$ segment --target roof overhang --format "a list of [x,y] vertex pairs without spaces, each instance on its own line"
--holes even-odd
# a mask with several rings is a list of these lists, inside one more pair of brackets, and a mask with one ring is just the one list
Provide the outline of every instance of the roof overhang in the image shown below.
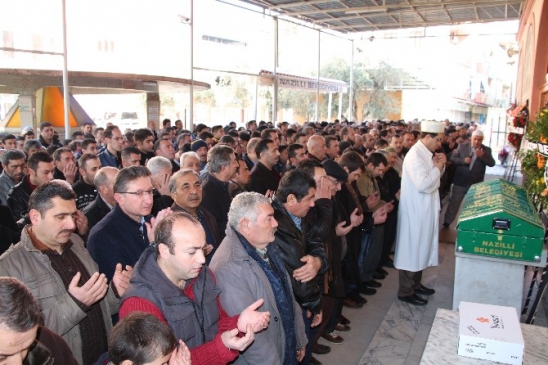
[[458,0],[440,0],[436,1],[424,0],[413,1],[399,0],[240,0],[258,6],[268,11],[291,17],[314,24],[317,28],[330,29],[345,33],[350,33],[401,28],[407,28],[457,24],[469,22],[476,23],[510,20],[519,20],[524,0],[478,0],[474,1]]
[[[189,89],[190,85],[194,84],[194,90],[205,90],[210,89],[210,84],[193,80],[162,76],[131,74],[96,72],[68,71],[68,75],[70,91],[73,94],[108,94],[142,92],[154,93],[163,92],[183,92]],[[62,71],[50,70],[6,69],[0,69],[0,93],[13,94],[18,94],[22,92],[34,91],[47,86],[54,86],[63,87]]]

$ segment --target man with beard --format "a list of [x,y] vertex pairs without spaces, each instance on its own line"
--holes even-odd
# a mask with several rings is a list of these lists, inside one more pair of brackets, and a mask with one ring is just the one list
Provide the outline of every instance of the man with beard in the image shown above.
[[15,220],[22,227],[24,226],[28,210],[28,205],[29,197],[36,187],[53,180],[54,167],[53,166],[53,158],[45,152],[38,151],[31,155],[27,161],[28,173],[18,184],[14,186],[8,194],[7,202],[12,211]]
[[401,194],[398,213],[397,235],[394,262],[394,266],[399,270],[399,282],[398,299],[413,305],[427,305],[427,300],[419,295],[432,295],[435,291],[421,284],[422,272],[426,267],[438,265],[439,226],[440,199],[438,190],[440,186],[440,179],[445,167],[446,157],[445,153],[435,153],[441,146],[444,130],[444,123],[432,121],[422,121],[421,126],[421,138],[411,149],[406,156],[403,166],[401,186]]
[[232,202],[229,213],[229,223],[227,227],[227,234],[213,258],[211,267],[214,271],[221,290],[220,300],[229,315],[237,314],[260,298],[263,310],[267,311],[275,320],[255,335],[255,341],[236,359],[235,364],[273,364],[296,365],[301,361],[304,355],[304,347],[307,342],[300,308],[294,297],[290,279],[276,245],[272,244],[278,223],[274,217],[274,211],[266,197],[256,193],[247,192],[239,195]]
[[194,141],[191,145],[191,151],[197,153],[199,157],[200,161],[200,172],[205,167],[208,161],[208,152],[209,148],[207,143],[204,141],[199,139],[199,140]]
[[5,151],[1,158],[3,171],[0,177],[0,204],[6,205],[9,191],[22,180],[26,167],[25,156],[23,152],[16,150]]
[[98,272],[96,263],[90,257],[81,238],[73,231],[77,230],[81,235],[87,224],[84,214],[76,209],[75,194],[65,181],[53,181],[35,188],[29,200],[29,217],[31,223],[23,229],[20,242],[11,248],[0,257],[0,276],[10,276],[21,280],[31,291],[41,310],[45,326],[62,337],[68,344],[79,363],[84,365],[93,364],[101,354],[107,350],[107,336],[112,325],[110,315],[117,312],[120,301],[116,299],[115,292],[122,296],[129,281],[129,273],[122,270],[122,266],[115,262],[111,269],[113,273],[110,287],[104,275]]
[[113,278],[116,263],[133,266],[137,261],[142,253],[150,244],[148,237],[149,224],[145,220],[150,214],[153,203],[153,185],[150,172],[145,166],[133,166],[119,171],[114,182],[114,198],[117,204],[101,221],[94,226],[89,235],[88,248],[90,254],[99,266],[100,271],[104,273],[109,281]]
[[214,253],[221,242],[217,224],[213,215],[205,208],[200,206],[202,199],[202,187],[199,179],[199,175],[194,171],[190,169],[178,170],[170,179],[169,184],[169,189],[174,202],[171,208],[173,212],[178,211],[182,211],[191,215],[199,221],[206,234],[206,244],[204,247],[204,253],[206,257],[206,262],[208,265]]
[[279,174],[273,170],[279,159],[280,153],[278,147],[274,141],[270,139],[262,139],[255,148],[255,152],[258,158],[258,162],[253,168],[251,172],[251,181],[248,186],[248,190],[257,192],[264,195],[269,191],[273,192],[277,190],[280,179]]
[[84,154],[78,161],[80,179],[72,185],[72,187],[77,196],[77,210],[83,210],[88,205],[96,199],[97,191],[93,183],[96,174],[101,167],[99,159],[96,155],[90,154]]

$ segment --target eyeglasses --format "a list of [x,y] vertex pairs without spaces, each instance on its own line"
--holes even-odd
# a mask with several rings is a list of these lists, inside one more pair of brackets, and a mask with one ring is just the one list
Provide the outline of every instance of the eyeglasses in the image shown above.
[[155,192],[155,191],[154,187],[153,189],[141,191],[132,192],[126,191],[128,192],[119,192],[117,193],[124,194],[129,194],[134,195],[141,198],[141,197],[148,196],[153,196]]

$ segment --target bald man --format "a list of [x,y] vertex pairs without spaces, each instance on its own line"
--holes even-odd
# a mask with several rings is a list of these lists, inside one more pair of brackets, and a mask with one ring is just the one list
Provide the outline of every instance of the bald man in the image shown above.
[[320,162],[324,160],[326,156],[326,143],[323,137],[319,135],[314,135],[309,138],[307,143],[308,155],[310,159],[317,160]]

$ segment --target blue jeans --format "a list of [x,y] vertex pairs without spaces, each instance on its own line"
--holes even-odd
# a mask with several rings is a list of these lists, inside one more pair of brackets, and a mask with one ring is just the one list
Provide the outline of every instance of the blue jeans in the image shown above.
[[360,277],[363,277],[365,259],[369,250],[369,248],[371,240],[371,233],[365,232],[362,231],[361,238],[360,253],[359,251],[358,264],[360,273]]

